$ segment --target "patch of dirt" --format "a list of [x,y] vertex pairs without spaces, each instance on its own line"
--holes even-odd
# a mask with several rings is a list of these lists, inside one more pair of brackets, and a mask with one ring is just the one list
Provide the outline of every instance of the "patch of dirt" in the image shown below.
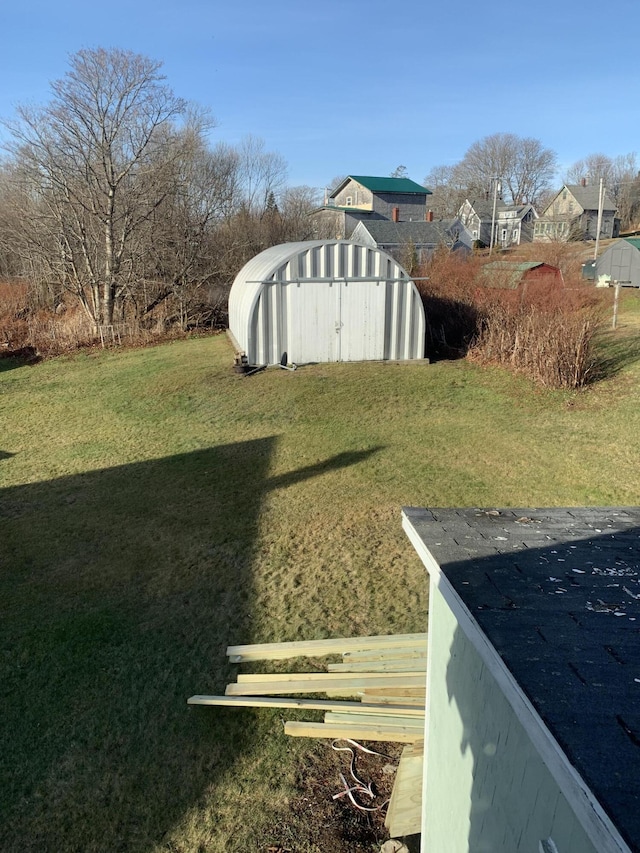
[[[348,752],[336,752],[331,748],[332,741],[321,741],[313,743],[299,766],[296,783],[297,794],[289,803],[291,822],[274,828],[273,834],[268,843],[260,848],[263,853],[297,853],[301,850],[319,850],[334,853],[369,853],[380,848],[390,835],[384,824],[386,806],[377,811],[365,812],[355,807],[346,795],[334,800],[333,795],[345,790],[340,776],[341,772],[350,785],[356,785],[350,773],[351,757]],[[357,777],[374,792],[374,799],[356,792],[353,796],[358,803],[369,808],[383,806],[390,798],[396,773],[390,768],[397,768],[402,750],[401,744],[367,742],[361,745],[384,755],[372,755],[356,750],[354,769]],[[345,741],[336,741],[336,746],[349,746]]]

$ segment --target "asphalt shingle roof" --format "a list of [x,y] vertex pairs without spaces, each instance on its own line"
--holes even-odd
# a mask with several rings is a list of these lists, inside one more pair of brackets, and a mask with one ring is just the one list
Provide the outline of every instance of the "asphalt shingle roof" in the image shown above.
[[448,230],[453,225],[453,220],[430,222],[425,221],[403,222],[396,222],[381,220],[373,220],[365,223],[367,230],[373,239],[379,244],[391,245],[412,242],[416,245],[423,246],[436,246],[451,237]]
[[[565,189],[569,190],[576,200],[584,210],[599,210],[599,185],[592,185],[582,186],[581,184],[575,185],[571,185],[567,184]],[[608,197],[605,190],[603,205],[603,210],[611,211],[615,211],[617,208],[616,204]]]
[[445,575],[528,698],[563,751],[589,787],[633,851],[640,851],[640,508],[589,508],[539,509],[405,509],[405,513]]

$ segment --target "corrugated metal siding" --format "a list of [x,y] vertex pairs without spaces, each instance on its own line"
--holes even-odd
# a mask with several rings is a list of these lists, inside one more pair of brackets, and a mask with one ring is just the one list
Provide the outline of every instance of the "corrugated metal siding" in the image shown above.
[[640,253],[634,244],[628,240],[620,240],[614,244],[596,260],[596,276],[609,275],[613,281],[636,287],[640,287]]
[[347,241],[313,241],[272,247],[248,262],[234,281],[229,298],[230,329],[252,364],[277,364],[286,351],[288,360],[296,363],[422,358],[424,354],[425,326],[424,311],[417,289],[404,270],[394,259],[378,249]]

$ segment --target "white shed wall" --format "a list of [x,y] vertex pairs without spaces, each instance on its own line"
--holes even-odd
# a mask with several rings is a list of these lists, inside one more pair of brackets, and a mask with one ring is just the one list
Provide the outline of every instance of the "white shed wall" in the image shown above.
[[424,354],[425,328],[424,309],[415,285],[404,270],[392,257],[377,249],[347,241],[314,241],[272,247],[251,260],[236,277],[229,298],[230,329],[252,364],[277,364],[285,351],[289,360],[297,363],[422,358]]

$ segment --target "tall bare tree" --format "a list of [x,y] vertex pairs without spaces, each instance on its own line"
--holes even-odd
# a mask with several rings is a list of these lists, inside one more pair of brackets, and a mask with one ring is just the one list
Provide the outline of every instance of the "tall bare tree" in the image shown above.
[[48,253],[49,265],[56,268],[64,286],[73,290],[96,326],[113,322],[115,305],[135,277],[131,248],[135,238],[172,189],[171,172],[164,166],[178,154],[172,129],[174,121],[185,112],[186,104],[165,85],[160,63],[126,50],[100,48],[80,51],[71,57],[70,68],[63,79],[52,83],[52,100],[42,108],[18,107],[16,120],[8,124],[14,140],[9,147],[14,163],[14,175],[21,180],[22,199],[33,206],[40,227],[30,249]]
[[280,154],[266,150],[264,139],[248,134],[241,142],[237,149],[238,161],[238,185],[240,206],[246,208],[250,213],[260,215],[265,211],[268,199],[270,194],[278,195],[283,189],[286,181],[287,167],[286,161]]
[[449,219],[455,217],[469,191],[467,187],[460,183],[460,176],[454,166],[443,165],[434,167],[424,179],[423,183],[433,194],[428,197],[427,204],[433,212],[436,219]]
[[538,197],[548,186],[556,171],[556,154],[550,149],[545,148],[539,140],[532,138],[523,138],[511,133],[497,133],[486,137],[472,144],[454,170],[457,183],[464,186],[477,195],[489,195],[494,177],[500,179],[505,200],[517,204],[528,202],[535,203]]

